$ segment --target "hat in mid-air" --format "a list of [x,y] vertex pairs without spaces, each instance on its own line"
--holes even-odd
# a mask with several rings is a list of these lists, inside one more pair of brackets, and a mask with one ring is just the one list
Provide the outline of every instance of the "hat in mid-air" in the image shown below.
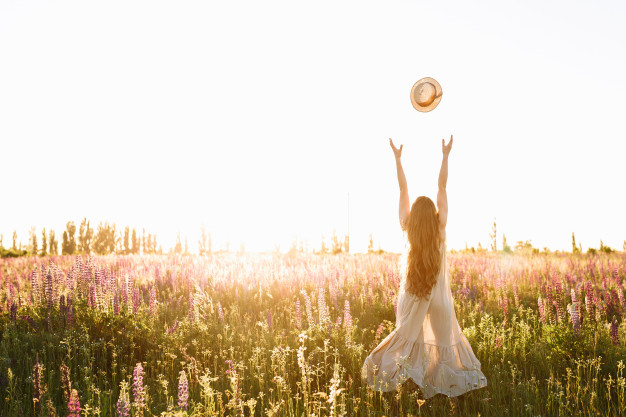
[[413,107],[420,112],[428,112],[434,109],[438,105],[441,100],[442,94],[442,89],[439,83],[434,79],[429,77],[425,77],[416,82],[412,87],[410,96]]

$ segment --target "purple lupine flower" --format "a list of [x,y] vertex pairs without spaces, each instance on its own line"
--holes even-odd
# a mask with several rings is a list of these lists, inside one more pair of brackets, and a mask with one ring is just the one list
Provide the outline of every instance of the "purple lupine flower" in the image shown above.
[[133,305],[133,313],[135,314],[139,311],[141,304],[141,297],[140,290],[136,287],[133,291],[132,297]]
[[69,296],[67,299],[67,322],[71,329],[72,328],[74,323],[74,313],[73,302],[72,300]]
[[541,320],[544,325],[546,324],[546,319],[543,302],[541,296],[539,296],[538,299],[538,307],[540,315]]
[[49,269],[46,275],[46,298],[48,309],[51,310],[53,309],[54,300],[53,283],[53,279],[52,274],[50,270]]
[[570,292],[571,294],[572,303],[576,303],[577,301],[576,296],[576,292],[574,288],[572,288]]
[[121,385],[121,392],[117,402],[117,417],[130,417],[130,402],[128,393],[127,388],[127,382],[122,380]]
[[80,417],[80,413],[81,409],[80,404],[78,393],[76,389],[72,389],[71,392],[70,399],[68,402],[68,410],[69,412],[68,417]]
[[145,398],[145,394],[143,382],[143,368],[141,363],[137,363],[134,369],[133,374],[133,399],[135,404],[138,409],[143,409],[144,405]]
[[299,298],[298,300],[297,298],[295,306],[296,310],[296,316],[295,321],[296,327],[297,329],[301,329],[301,310]]
[[570,315],[573,327],[574,333],[577,336],[581,335],[580,334],[581,328],[580,319],[579,321],[578,311],[576,307],[577,302],[569,306],[568,307],[568,311]]
[[618,324],[615,316],[613,316],[613,319],[611,325],[610,334],[614,345],[619,345]]
[[188,390],[188,382],[186,374],[184,370],[181,370],[178,385],[178,406],[180,409],[187,410],[188,406],[188,399],[189,395]]
[[154,286],[152,286],[150,290],[150,296],[149,305],[149,309],[152,314],[154,314],[156,307],[157,303],[156,294],[156,290]]
[[39,301],[39,275],[37,266],[35,266],[34,269],[31,274],[31,285],[32,301],[34,306],[38,305]]
[[302,289],[301,293],[305,299],[305,305],[309,326],[310,328],[314,326],[315,326],[315,321],[312,313],[311,300],[306,291]]
[[17,316],[17,312],[18,308],[16,303],[12,301],[11,303],[10,312],[10,321],[14,323],[15,323]]
[[612,303],[615,310],[619,310],[620,306],[620,302],[618,294],[618,292],[615,288],[611,290],[612,299]]
[[92,284],[90,284],[89,289],[89,295],[88,302],[88,306],[95,310],[96,307],[96,303],[95,286]]
[[192,324],[196,323],[195,322],[195,317],[196,319],[194,304],[194,297],[192,293],[190,291],[189,295],[188,310],[188,314],[189,322]]
[[65,295],[62,294],[59,299],[59,307],[60,315],[63,317],[65,317],[66,313],[66,306]]
[[113,302],[114,306],[114,315],[119,315],[119,308],[120,310],[119,301],[119,297],[118,292],[116,289]]

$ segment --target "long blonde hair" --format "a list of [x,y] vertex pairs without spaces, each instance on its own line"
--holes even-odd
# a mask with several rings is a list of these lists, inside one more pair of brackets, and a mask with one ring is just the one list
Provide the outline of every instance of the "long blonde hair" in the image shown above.
[[410,249],[407,260],[406,291],[415,295],[419,298],[428,298],[432,288],[436,283],[440,267],[440,251],[441,235],[438,214],[434,204],[430,198],[423,196],[419,196],[412,205],[406,228]]

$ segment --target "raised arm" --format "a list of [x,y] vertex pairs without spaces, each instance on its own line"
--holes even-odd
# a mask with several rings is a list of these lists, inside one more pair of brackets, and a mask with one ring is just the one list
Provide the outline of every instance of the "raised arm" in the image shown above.
[[453,139],[452,134],[449,142],[447,146],[442,138],[442,149],[443,157],[439,175],[438,184],[437,204],[439,217],[440,227],[443,231],[447,223],[448,209],[448,205],[446,188],[448,173],[448,157],[451,150]]
[[407,183],[401,162],[401,154],[403,146],[402,144],[399,149],[395,147],[390,137],[389,141],[395,157],[397,174],[398,182],[400,190],[399,209],[399,219],[402,230],[406,230],[406,224],[409,217],[410,207]]

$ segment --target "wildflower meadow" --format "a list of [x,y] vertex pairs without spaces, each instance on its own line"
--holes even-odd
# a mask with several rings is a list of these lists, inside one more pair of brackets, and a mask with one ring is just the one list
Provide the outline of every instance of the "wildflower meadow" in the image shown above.
[[364,358],[394,327],[399,274],[399,254],[284,254],[134,255],[21,257],[0,260],[0,384],[2,416],[444,416],[626,416],[625,343],[626,334],[625,313],[626,254],[622,253],[513,255],[485,253],[453,253],[448,256],[456,314],[488,380],[488,386],[451,400],[441,394],[425,401],[418,386],[409,381],[388,394],[372,391],[360,378]]

